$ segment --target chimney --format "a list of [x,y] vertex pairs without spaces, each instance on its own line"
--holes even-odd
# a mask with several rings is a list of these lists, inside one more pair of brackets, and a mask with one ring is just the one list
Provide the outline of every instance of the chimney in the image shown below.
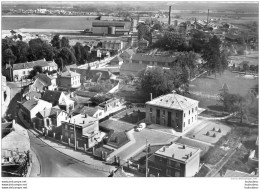
[[187,159],[189,159],[189,154],[186,155]]
[[85,121],[83,119],[83,124],[85,124]]
[[152,102],[153,97],[152,99],[152,93],[150,93],[150,98]]
[[209,10],[208,8],[207,20],[207,26],[209,22]]
[[171,23],[171,6],[169,6],[169,12],[168,25],[172,24]]
[[183,145],[183,149],[185,149],[185,145]]
[[172,154],[172,158],[174,158],[174,154]]
[[163,148],[163,152],[165,152],[165,145]]

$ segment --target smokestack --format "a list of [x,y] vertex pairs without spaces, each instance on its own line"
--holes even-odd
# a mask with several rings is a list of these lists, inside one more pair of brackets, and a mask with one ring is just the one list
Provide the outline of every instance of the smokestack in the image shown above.
[[169,14],[168,25],[172,24],[171,23],[171,6],[169,6]]
[[208,10],[207,21],[207,26],[209,22],[209,8]]

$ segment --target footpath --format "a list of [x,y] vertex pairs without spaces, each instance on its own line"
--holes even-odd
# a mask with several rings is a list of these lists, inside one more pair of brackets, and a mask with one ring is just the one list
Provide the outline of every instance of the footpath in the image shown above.
[[[24,120],[22,115],[21,114],[20,109],[18,112],[18,116],[20,120],[28,129],[31,132],[36,136],[43,142],[47,145],[59,152],[64,154],[76,160],[86,164],[94,169],[110,173],[112,170],[116,170],[116,167],[111,165],[106,165],[105,162],[103,162],[99,160],[93,159],[95,158],[86,153],[84,153],[80,151],[76,151],[71,148],[60,143],[56,142],[52,139],[50,137],[46,137],[42,135],[36,131],[32,129],[31,130],[30,123],[29,123]],[[40,168],[36,161],[33,162],[34,165],[36,165],[36,168],[33,168],[33,172],[32,172],[31,176],[36,175],[38,175],[40,172]]]

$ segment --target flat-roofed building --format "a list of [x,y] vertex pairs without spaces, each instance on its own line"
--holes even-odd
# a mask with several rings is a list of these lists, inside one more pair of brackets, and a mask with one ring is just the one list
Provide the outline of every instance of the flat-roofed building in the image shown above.
[[164,146],[157,151],[150,157],[149,156],[148,162],[149,174],[156,175],[154,176],[169,177],[193,177],[199,171],[200,157],[200,149],[178,143],[174,143],[169,146]]
[[189,128],[195,123],[197,122],[198,112],[198,101],[179,95],[175,93],[171,93],[166,95],[160,96],[150,101],[146,102],[146,122],[148,123],[152,123],[165,126],[170,127],[177,131],[178,132],[183,132]]

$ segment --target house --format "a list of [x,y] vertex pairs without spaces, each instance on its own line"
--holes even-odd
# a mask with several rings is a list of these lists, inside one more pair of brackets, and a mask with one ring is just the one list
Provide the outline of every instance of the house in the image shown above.
[[[7,76],[10,80],[12,77],[12,81],[19,81],[24,78],[26,78],[29,74],[32,69],[33,71],[33,67],[37,66],[41,66],[43,71],[47,70],[51,71],[59,69],[58,68],[57,64],[53,61],[47,61],[44,59],[42,60],[35,61],[23,63],[13,64],[13,67],[11,68],[10,67],[5,69],[4,72],[5,76]],[[10,71],[9,69],[11,69],[11,72]]]
[[98,106],[94,107],[84,106],[83,107],[82,109],[81,107],[80,114],[86,114],[90,116],[98,119],[102,119],[104,115],[104,109]]
[[133,74],[134,76],[138,76],[139,72],[146,69],[147,67],[148,66],[144,64],[130,63],[125,63],[125,62],[121,65],[120,70],[120,75],[128,75]]
[[123,62],[128,63],[129,63],[131,58],[135,53],[136,52],[132,49],[128,49],[124,51],[122,51],[124,52],[119,55],[123,60]]
[[68,71],[64,72],[59,75],[58,74],[57,82],[58,88],[70,90],[70,89],[74,89],[80,87],[81,85],[80,78],[80,74],[72,71]]
[[[77,147],[90,148],[94,147],[97,143],[98,139],[100,136],[98,119],[92,117],[87,115],[78,114],[78,115],[72,117],[62,122],[62,133],[63,141],[67,141],[69,144],[74,143],[75,146],[75,137],[76,139],[77,143]],[[75,133],[74,131],[75,128]]]
[[52,130],[58,128],[60,125],[61,127],[61,122],[66,120],[68,117],[68,113],[62,110],[59,107],[55,106],[57,107],[47,108],[46,108],[36,114],[36,118],[35,118],[33,123],[36,129],[41,130],[43,129],[41,128],[47,128],[45,129]]
[[46,101],[39,99],[33,99],[35,98],[28,100],[21,104],[21,112],[24,118],[27,122],[31,122],[36,116],[36,114],[46,108],[51,108],[52,106],[52,104]]
[[121,100],[123,99],[119,99],[114,97],[115,98],[112,98],[98,105],[100,107],[103,109],[105,114],[109,114],[114,112],[116,108],[120,108],[121,106],[123,101]]
[[178,132],[183,132],[189,128],[195,123],[197,122],[198,114],[198,101],[179,95],[175,93],[171,93],[166,95],[160,96],[150,101],[146,102],[146,122],[165,126],[170,127],[177,131]]
[[112,65],[119,65],[119,66],[123,64],[123,59],[119,56],[117,56],[111,60],[109,64]]
[[106,41],[102,41],[102,48],[106,49],[115,50],[122,50],[123,48],[123,41],[119,40],[104,40]]
[[200,157],[200,149],[178,143],[173,143],[169,146],[164,146],[154,153],[153,155],[148,158],[148,161],[149,175],[153,174],[152,175],[164,177],[193,177],[199,171]]
[[59,107],[67,112],[74,109],[74,101],[70,100],[63,92],[59,91],[54,91],[46,90],[43,95],[41,99],[51,103],[54,106],[59,105]]
[[36,75],[35,78],[35,79],[39,79],[41,83],[42,82],[45,85],[48,90],[55,90],[57,89],[56,78],[54,78],[54,77],[47,74],[40,73]]

